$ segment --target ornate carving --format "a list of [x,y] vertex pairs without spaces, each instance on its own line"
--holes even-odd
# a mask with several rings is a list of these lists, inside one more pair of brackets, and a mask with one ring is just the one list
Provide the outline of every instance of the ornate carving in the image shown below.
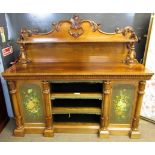
[[75,38],[76,38],[82,35],[84,32],[83,28],[81,26],[81,18],[80,20],[79,16],[72,16],[74,17],[70,19],[71,25],[70,29],[68,30],[69,34]]
[[137,37],[132,27],[128,26],[129,27],[125,27],[122,32],[122,34],[125,36],[129,36],[127,35],[131,36],[128,38],[132,39],[137,40]]
[[91,21],[89,21],[91,26],[92,26],[93,30],[92,28],[93,32],[94,32],[98,30],[99,30],[99,28],[101,24],[96,24],[95,22]]
[[[64,20],[60,21],[57,23],[53,23],[52,26],[53,27],[53,31],[50,32],[56,31],[59,32],[60,30],[61,25],[65,22],[70,23],[71,25],[68,31],[69,34],[75,38],[77,38],[83,34],[84,32],[84,31],[81,25],[83,24],[81,23],[88,22],[92,28],[93,33],[94,32],[98,30],[99,30],[99,28],[100,24],[96,24],[95,22],[87,20],[82,20],[78,17],[80,16],[75,15],[69,20]],[[35,29],[31,30],[24,28],[22,30],[21,28],[20,40],[22,40],[22,41],[29,37],[30,37],[34,34],[37,34],[35,33],[39,31]]]
[[114,31],[117,33],[122,33],[122,35],[129,38],[129,39],[138,40],[138,39],[135,33],[133,28],[130,26],[125,27],[124,29],[120,29],[118,28]]
[[31,37],[32,35],[33,34],[39,31],[36,29],[30,30],[26,28],[22,28],[21,31],[20,36],[20,40],[24,40],[28,37]]
[[134,42],[129,43],[127,44],[128,52],[128,53],[124,61],[124,63],[130,65],[130,64],[134,64],[138,63],[137,59],[136,58],[136,54],[135,49]]
[[8,83],[10,90],[10,94],[15,94],[16,92],[16,87],[14,82],[13,81],[9,81]]
[[124,81],[133,80],[149,80],[151,78],[152,74],[144,75],[130,75],[126,74],[118,75],[109,75],[111,74],[103,75],[75,75],[77,76],[73,75],[45,75],[43,74],[32,76],[24,74],[23,76],[6,76],[2,75],[6,78],[4,79],[11,80],[15,80],[13,79],[20,80],[25,80],[25,78],[31,80],[37,80],[35,79],[44,80],[63,80],[61,79],[66,80],[79,80],[83,79],[92,80],[116,80],[121,79],[119,80],[123,79]]
[[[81,36],[84,32],[84,30],[82,26],[83,23],[87,22],[91,25],[89,26],[92,27],[92,31],[94,32],[98,30],[100,33],[109,34],[114,34],[123,33],[121,34],[127,38],[132,39],[136,41],[138,40],[136,35],[132,27],[128,26],[122,29],[117,28],[115,31],[115,33],[107,33],[100,30],[100,24],[95,23],[94,21],[86,20],[82,20],[78,17],[80,16],[75,15],[69,20],[62,20],[56,23],[54,23],[52,24],[53,28],[53,30],[47,33],[43,33],[42,34],[46,34],[51,33],[54,31],[55,31],[59,32],[60,30],[61,25],[66,22],[67,23],[69,23],[71,25],[69,29],[68,28],[68,32],[72,37],[77,38]],[[25,29],[21,29],[20,40],[22,41],[29,37],[31,37],[34,33],[35,35],[37,31],[38,32],[39,31],[35,29],[31,30],[24,28]],[[41,34],[40,32],[36,34]]]
[[23,64],[28,64],[26,63],[32,62],[30,60],[27,56],[26,49],[24,44],[21,44],[20,49],[20,55],[19,62]]

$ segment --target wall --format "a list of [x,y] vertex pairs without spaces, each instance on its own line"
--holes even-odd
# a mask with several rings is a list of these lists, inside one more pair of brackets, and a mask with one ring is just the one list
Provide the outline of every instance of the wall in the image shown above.
[[[6,42],[4,43],[3,44],[0,36],[0,73],[4,71],[4,69],[8,68],[10,66],[10,62],[13,61],[13,55],[11,54],[5,57],[2,56],[1,52],[2,48],[4,48],[9,45],[8,38],[7,23],[6,18],[4,13],[1,13],[0,16],[0,27],[4,27],[5,36],[6,38]],[[13,116],[12,107],[11,105],[9,93],[7,84],[3,77],[0,76],[0,80],[2,84],[3,91],[6,104],[8,114],[11,118]]]

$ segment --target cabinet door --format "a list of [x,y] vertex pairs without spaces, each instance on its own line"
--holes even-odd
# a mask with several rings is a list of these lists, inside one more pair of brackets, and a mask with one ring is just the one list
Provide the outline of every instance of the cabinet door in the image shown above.
[[24,123],[43,123],[45,122],[44,113],[44,106],[43,101],[42,88],[41,81],[20,81],[18,82],[17,83],[18,95],[20,103],[20,106]]
[[131,123],[131,119],[134,106],[134,103],[136,99],[136,90],[137,86],[136,83],[132,83],[126,82],[127,83],[120,82],[122,83],[113,83],[112,86],[111,102],[110,111],[110,123],[113,124],[129,124]]

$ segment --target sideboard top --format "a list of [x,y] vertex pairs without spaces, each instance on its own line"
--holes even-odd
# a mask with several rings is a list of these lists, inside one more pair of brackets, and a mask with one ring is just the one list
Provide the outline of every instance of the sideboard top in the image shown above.
[[78,16],[74,16],[69,20],[62,20],[57,23],[52,24],[53,28],[50,32],[44,33],[39,33],[35,30],[22,29],[21,32],[20,37],[17,41],[17,43],[25,43],[23,44],[30,43],[42,43],[67,42],[134,42],[138,41],[137,37],[132,27],[128,26],[122,29],[117,28],[114,33],[110,33],[104,32],[100,29],[100,24],[95,23],[94,21],[86,20],[81,20]]

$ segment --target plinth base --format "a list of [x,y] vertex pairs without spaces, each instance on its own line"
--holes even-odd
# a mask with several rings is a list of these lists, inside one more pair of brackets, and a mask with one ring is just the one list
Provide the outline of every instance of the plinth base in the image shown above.
[[109,131],[107,130],[99,130],[99,137],[102,138],[108,138],[109,136]]
[[141,135],[141,134],[138,130],[136,131],[130,131],[130,135],[129,135],[131,139],[140,139]]
[[46,137],[53,137],[54,135],[54,133],[52,129],[45,129],[43,135]]
[[20,137],[24,137],[25,134],[24,129],[25,128],[20,128],[22,129],[15,129],[13,133],[14,136]]

